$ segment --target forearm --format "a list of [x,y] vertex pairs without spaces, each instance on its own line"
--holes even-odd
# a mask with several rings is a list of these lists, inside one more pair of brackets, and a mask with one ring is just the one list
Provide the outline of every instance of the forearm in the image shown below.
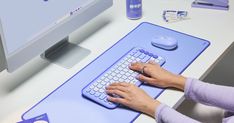
[[155,113],[155,116],[157,123],[199,123],[199,122],[186,116],[163,104],[162,104],[158,106]]
[[206,83],[202,82],[198,80],[189,78],[190,79],[187,79],[185,86],[185,97],[204,104],[215,106],[222,108],[229,111],[234,112],[234,100],[233,102],[234,96],[234,88],[232,87],[223,86]]

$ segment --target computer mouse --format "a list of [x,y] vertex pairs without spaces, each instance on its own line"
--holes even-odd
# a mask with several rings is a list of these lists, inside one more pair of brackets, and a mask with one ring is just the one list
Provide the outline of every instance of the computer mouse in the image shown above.
[[151,43],[153,46],[161,48],[167,50],[172,50],[176,48],[178,44],[178,41],[176,39],[169,36],[156,36],[158,37],[153,37]]

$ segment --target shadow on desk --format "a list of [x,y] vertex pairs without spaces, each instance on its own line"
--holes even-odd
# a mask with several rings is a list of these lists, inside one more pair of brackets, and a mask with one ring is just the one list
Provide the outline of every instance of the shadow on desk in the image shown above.
[[198,103],[196,103],[190,100],[185,100],[185,101],[181,103],[181,104],[177,109],[177,111],[185,115],[190,117],[203,123],[221,123],[223,118],[224,110],[223,110],[219,108],[208,106]]
[[34,76],[48,66],[50,63],[44,60],[39,57],[37,57],[14,72],[12,73],[8,73],[6,70],[1,73],[0,76],[1,80],[0,81],[0,97],[3,97],[14,91],[16,89],[22,85],[29,79]]

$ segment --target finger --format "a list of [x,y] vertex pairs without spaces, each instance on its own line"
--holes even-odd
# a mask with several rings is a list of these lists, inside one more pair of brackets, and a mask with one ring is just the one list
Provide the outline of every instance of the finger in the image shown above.
[[144,66],[145,64],[144,63],[136,62],[137,63],[132,63],[129,67],[130,69],[136,71],[140,72]]
[[118,90],[106,90],[107,95],[108,94],[117,95],[124,98],[128,97],[126,92],[125,92]]
[[144,75],[141,74],[136,77],[136,78],[141,81],[145,83],[149,83],[150,84],[154,82],[154,79],[149,77],[144,76]]
[[153,65],[157,64],[155,61],[151,60],[150,59],[148,63]]
[[133,62],[129,65],[136,65],[142,62]]
[[152,60],[151,59],[148,63],[152,65],[158,66],[161,67],[158,63]]
[[124,98],[120,98],[116,97],[118,98],[109,96],[108,95],[107,99],[112,102],[119,103],[125,105],[127,104],[127,102]]
[[115,82],[117,83],[113,83],[108,86],[108,87],[115,86],[119,86],[128,87],[129,85],[129,83],[123,82]]
[[106,87],[106,90],[119,90],[125,92],[127,92],[127,88],[126,87],[117,85],[118,86],[113,85],[115,86],[110,86]]

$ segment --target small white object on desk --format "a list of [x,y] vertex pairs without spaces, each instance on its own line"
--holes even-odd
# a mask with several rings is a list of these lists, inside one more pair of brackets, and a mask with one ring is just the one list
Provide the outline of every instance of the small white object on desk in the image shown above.
[[188,12],[186,11],[182,11],[170,10],[167,10],[163,11],[163,17],[164,21],[169,22],[174,22],[182,20],[188,19]]

